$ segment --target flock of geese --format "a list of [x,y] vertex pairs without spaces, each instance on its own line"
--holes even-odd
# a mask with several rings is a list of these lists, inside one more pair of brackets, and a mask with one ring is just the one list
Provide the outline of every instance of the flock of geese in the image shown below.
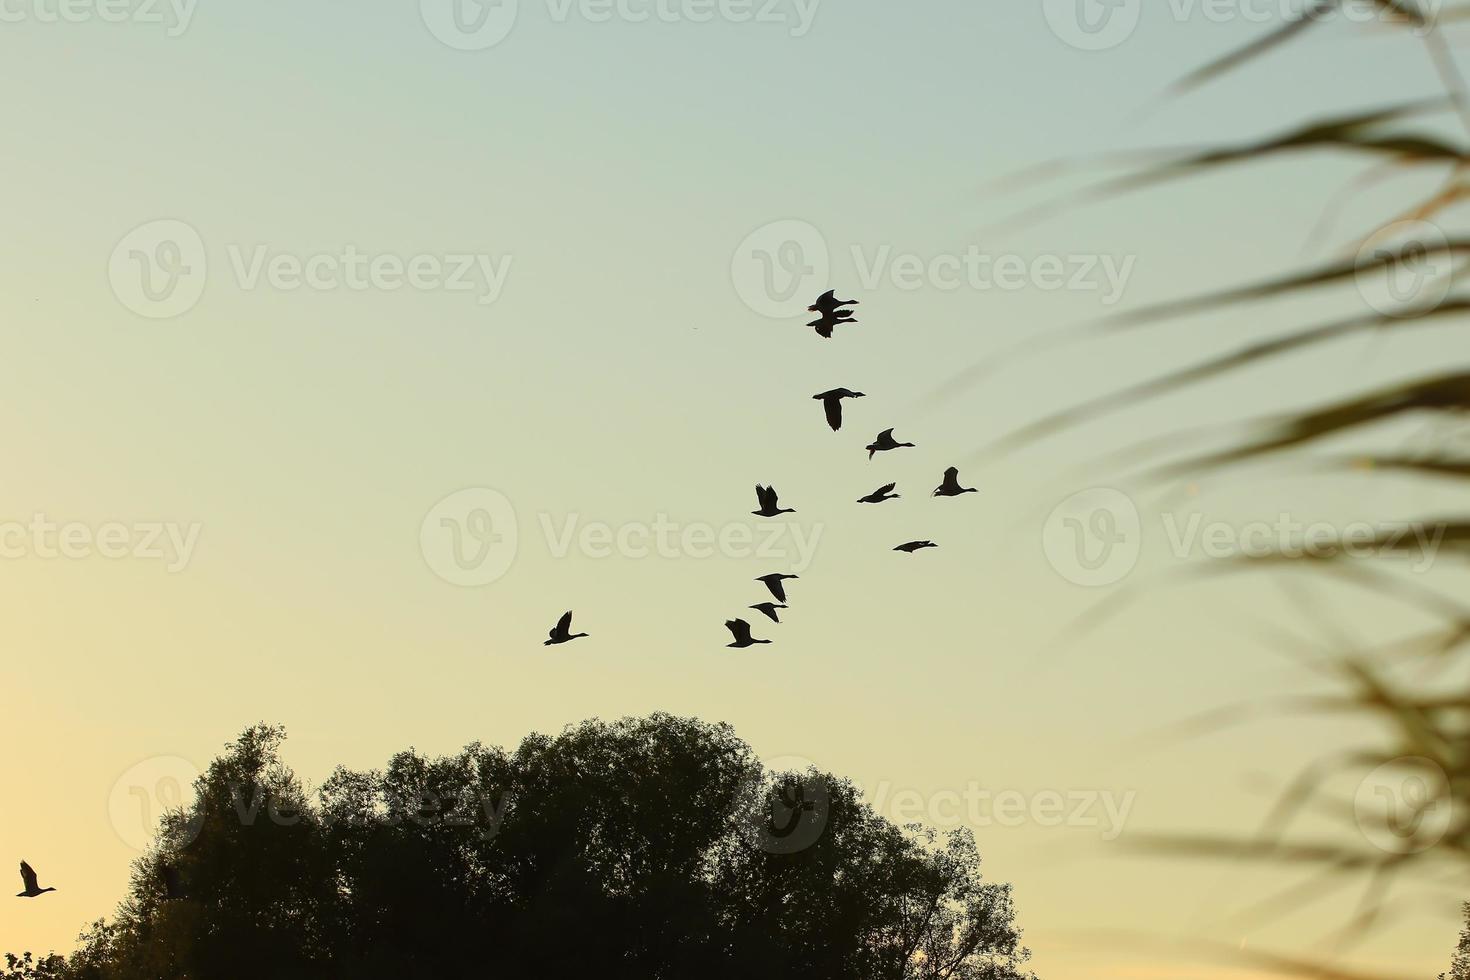
[[[858,322],[849,307],[859,305],[857,300],[837,300],[834,290],[827,290],[807,310],[818,314],[818,319],[808,323],[822,338],[831,339],[836,326]],[[775,601],[765,601],[748,606],[775,623],[781,623],[778,611],[788,608],[784,581],[799,578],[793,574],[770,573],[755,579],[765,585]],[[843,400],[867,397],[865,393],[844,388],[836,388],[811,396],[822,403],[827,424],[835,432],[842,428]],[[758,508],[750,513],[763,519],[796,513],[795,508],[782,508],[775,487],[758,484],[755,488]],[[727,647],[741,649],[773,641],[753,637],[751,624],[742,617],[724,622],[734,640]],[[915,447],[914,443],[897,441],[892,427],[879,433],[866,448],[870,461],[879,453]],[[956,497],[979,490],[961,486],[957,467],[950,467],[944,471],[942,482],[930,495],[939,497]],[[544,645],[552,647],[590,634],[571,632],[572,611],[567,611],[551,631]],[[856,500],[861,504],[880,504],[900,498],[895,483],[889,483]],[[912,554],[939,546],[930,540],[915,540],[898,545],[893,551]]]
[[[838,300],[830,289],[821,295],[808,309],[818,314],[818,319],[809,323],[820,337],[831,339],[836,326],[857,322],[849,307],[858,305],[857,300]],[[796,574],[770,573],[754,579],[765,585],[774,600],[756,603],[748,606],[775,623],[780,624],[779,611],[788,608],[785,581],[799,579]],[[822,402],[826,420],[833,432],[842,429],[842,401],[865,397],[865,393],[838,387],[812,397]],[[773,486],[756,485],[758,509],[751,512],[755,517],[772,518],[795,512],[794,508],[781,508],[777,492]],[[754,637],[750,623],[741,617],[724,622],[734,640],[727,647],[741,649],[773,641]],[[560,645],[590,635],[584,632],[572,632],[573,611],[567,611],[550,631],[546,646]],[[870,461],[877,453],[915,447],[913,443],[896,441],[893,427],[882,431],[866,448]],[[36,871],[24,859],[19,866],[24,889],[16,897],[33,898],[57,890],[52,887],[40,888]],[[954,497],[979,491],[960,485],[957,467],[950,467],[944,472],[943,481],[931,496]],[[178,868],[166,865],[162,870],[167,897],[172,899],[184,897]],[[895,483],[889,483],[856,501],[863,504],[880,504],[900,498]],[[910,554],[939,546],[928,540],[916,540],[899,545],[892,550]]]

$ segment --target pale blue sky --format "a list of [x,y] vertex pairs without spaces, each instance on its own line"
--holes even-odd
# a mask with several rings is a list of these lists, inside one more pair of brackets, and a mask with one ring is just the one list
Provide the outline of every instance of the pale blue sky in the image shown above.
[[[1325,301],[1231,315],[1021,364],[938,410],[924,400],[952,371],[1040,332],[1107,312],[1095,292],[865,288],[850,253],[1093,255],[1132,260],[1127,307],[1272,273],[1294,262],[1328,198],[1355,170],[1317,156],[1133,196],[1004,236],[984,230],[1038,196],[985,190],[987,182],[1059,156],[1247,137],[1326,111],[1434,94],[1437,83],[1417,43],[1336,26],[1184,100],[1155,104],[1170,80],[1261,32],[1258,24],[1177,20],[1150,1],[1136,35],[1111,52],[1082,52],[1058,40],[1034,3],[911,4],[826,0],[801,38],[780,25],[556,21],[542,2],[523,1],[514,31],[489,51],[453,51],[430,36],[414,4],[203,0],[181,37],[142,23],[0,24],[5,235],[0,242],[0,387],[10,408],[0,506],[7,519],[201,523],[199,551],[177,576],[145,561],[0,562],[13,655],[3,669],[14,767],[43,807],[0,815],[3,851],[47,869],[64,890],[0,918],[0,949],[61,947],[123,894],[130,854],[107,817],[108,792],[138,760],[177,755],[202,764],[242,726],[264,718],[290,727],[289,757],[313,780],[338,763],[369,767],[405,745],[445,752],[473,739],[505,743],[587,717],[665,710],[729,721],[766,756],[801,755],[870,786],[1135,791],[1137,827],[1250,830],[1270,799],[1247,785],[1253,772],[1281,780],[1351,731],[1301,722],[1266,724],[1140,760],[1119,749],[1136,734],[1285,681],[1280,660],[1242,635],[1248,620],[1290,615],[1270,589],[1236,588],[1169,598],[1106,627],[1069,660],[1036,659],[1064,622],[1095,600],[1047,568],[1038,535],[1050,506],[1088,481],[1068,474],[1078,458],[1201,422],[1301,401],[1457,354],[1440,334],[1366,354],[1353,344],[1316,355],[1312,382],[1287,369],[1131,412],[964,477],[985,492],[942,506],[924,498],[944,468],[1016,423],[1279,326],[1353,307]],[[990,872],[1013,882],[1038,971],[1050,980],[1142,975],[1152,952],[1094,936],[1096,930],[1257,942],[1217,920],[1280,880],[1123,856],[1085,829],[981,831]],[[539,522],[744,521],[756,480],[773,481],[822,537],[774,656],[729,657],[720,621],[754,600],[763,559],[554,557]],[[241,290],[229,273],[229,246],[302,257],[352,246],[376,254],[480,252],[512,259],[502,295],[488,307],[461,293]],[[861,322],[830,343],[748,309],[731,279],[732,254],[747,234],[778,218],[809,222],[830,248],[833,286],[861,300]],[[509,575],[484,589],[456,588],[433,576],[418,548],[420,521],[447,493],[493,487],[515,507],[522,545]],[[108,284],[109,255],[129,230],[164,217],[189,222],[207,243],[210,284],[196,308],[153,322],[123,309]],[[1326,497],[1299,483],[1234,483],[1196,505],[1222,521],[1325,506],[1337,520],[1434,507],[1400,487]],[[1430,916],[1379,939],[1367,959],[1438,970],[1455,924]],[[1330,930],[1351,902],[1260,931],[1259,945],[1291,949]],[[839,436],[826,431],[811,394],[841,384],[869,392]],[[1401,181],[1368,195],[1344,215],[1343,245],[1411,187]],[[594,641],[548,656],[538,639],[568,605]],[[920,449],[869,465],[860,447],[890,424]],[[896,478],[909,508],[857,513],[850,500]],[[933,535],[942,550],[895,564],[892,543]],[[48,741],[29,745],[15,733],[46,718]],[[1170,977],[1218,976],[1165,957]]]

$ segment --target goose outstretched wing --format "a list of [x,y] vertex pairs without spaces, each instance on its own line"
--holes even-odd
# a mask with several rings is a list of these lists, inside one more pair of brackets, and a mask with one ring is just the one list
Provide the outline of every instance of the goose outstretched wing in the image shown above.
[[823,400],[826,419],[831,429],[835,431],[840,430],[842,421],[842,408],[840,396],[829,396]]

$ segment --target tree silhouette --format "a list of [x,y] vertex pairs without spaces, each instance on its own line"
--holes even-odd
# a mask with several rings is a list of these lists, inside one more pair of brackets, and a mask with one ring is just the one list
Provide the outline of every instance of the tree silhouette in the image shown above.
[[1458,944],[1453,957],[1450,972],[1439,974],[1439,980],[1470,980],[1470,902],[1461,907],[1467,924],[1460,935]]
[[27,952],[22,955],[5,954],[5,966],[0,971],[0,980],[57,980],[65,976],[66,962],[63,958],[52,953],[38,960],[31,953]]
[[199,778],[194,806],[168,816],[153,851],[136,863],[129,893],[112,922],[94,925],[75,954],[44,980],[235,980],[250,976],[290,978],[453,978],[498,974],[606,980],[722,980],[791,972],[810,980],[1020,980],[1030,978],[1008,886],[984,881],[972,835],[896,827],[873,812],[850,783],[818,772],[767,773],[729,727],[661,714],[611,723],[589,721],[552,737],[531,734],[514,752],[473,744],[445,759],[400,752],[380,772],[339,770],[311,794],[278,757],[285,732],[266,725],[248,729]]

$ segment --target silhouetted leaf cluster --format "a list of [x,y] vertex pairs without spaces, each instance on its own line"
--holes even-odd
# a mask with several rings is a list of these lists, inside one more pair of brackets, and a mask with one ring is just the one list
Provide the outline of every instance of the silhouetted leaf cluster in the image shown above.
[[[475,744],[445,759],[403,751],[377,772],[338,771],[310,794],[278,757],[284,732],[265,726],[249,729],[200,777],[195,805],[170,817],[154,852],[136,864],[130,895],[113,922],[96,926],[56,980],[239,980],[243,977],[425,980],[493,975],[610,980],[713,980],[785,975],[821,980],[1023,980],[1028,952],[1021,946],[1008,886],[985,882],[972,837],[900,829],[873,813],[849,783],[819,773],[767,774],[729,727],[657,714],[646,719],[583,723],[552,737],[532,734],[513,752]],[[780,805],[802,795],[820,787],[819,831],[789,852],[762,845],[771,826],[793,816]],[[184,897],[169,899],[170,868]]]

